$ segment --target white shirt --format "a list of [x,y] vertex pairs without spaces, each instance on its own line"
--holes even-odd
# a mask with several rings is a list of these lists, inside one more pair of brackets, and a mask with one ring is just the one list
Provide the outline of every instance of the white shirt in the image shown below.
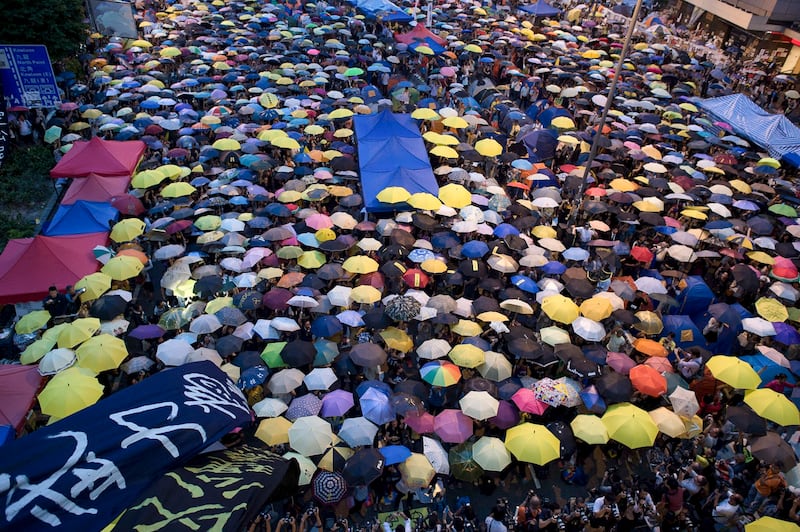
[[486,526],[486,532],[507,532],[507,528],[502,521],[496,521],[491,515],[486,518],[485,522]]
[[[405,524],[405,532],[412,532],[411,519],[406,519]],[[391,526],[387,521],[382,524],[384,532],[392,532],[392,530]]]

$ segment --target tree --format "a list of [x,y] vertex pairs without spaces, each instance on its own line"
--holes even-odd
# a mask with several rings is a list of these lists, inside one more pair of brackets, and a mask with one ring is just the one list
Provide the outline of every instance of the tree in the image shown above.
[[82,0],[5,0],[3,8],[3,22],[0,26],[0,44],[43,44],[47,46],[50,58],[55,62],[71,56],[77,56],[81,46],[85,43],[88,27],[85,21],[85,14]]

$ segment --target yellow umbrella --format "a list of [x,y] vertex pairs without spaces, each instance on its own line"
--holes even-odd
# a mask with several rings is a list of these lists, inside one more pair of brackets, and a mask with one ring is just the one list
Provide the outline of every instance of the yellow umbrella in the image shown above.
[[494,322],[505,322],[509,321],[509,317],[499,312],[495,311],[489,311],[478,314],[476,317],[479,320],[487,323]]
[[419,45],[413,50],[416,52],[423,55],[427,55],[431,56],[435,54],[434,53],[433,49],[428,46],[423,45]]
[[328,119],[335,119],[350,118],[354,113],[350,109],[340,108],[328,113]]
[[681,211],[680,215],[690,218],[700,220],[707,220],[708,216],[704,213],[696,209],[690,209],[688,208]]
[[609,187],[615,190],[622,192],[631,192],[636,190],[639,188],[637,184],[627,179],[621,178],[616,178],[609,183]]
[[610,438],[632,449],[652,446],[658,433],[658,428],[648,413],[640,408],[628,403],[619,403],[609,407],[601,419],[607,430]]
[[290,137],[286,136],[281,136],[274,138],[271,142],[272,145],[278,148],[289,149],[300,149],[299,143],[294,139]]
[[279,202],[286,203],[290,203],[295,202],[302,199],[302,193],[298,191],[292,190],[287,190],[280,193],[277,198]]
[[[754,261],[761,263],[761,264],[772,265],[775,263],[774,258],[762,251],[747,252],[747,257]],[[745,238],[740,241],[739,245],[742,247],[748,248],[747,244],[750,240]],[[770,320],[773,321],[783,321],[781,320]],[[731,236],[735,237],[738,235],[733,235]],[[751,245],[748,249],[752,249]]]
[[213,148],[222,151],[235,151],[241,149],[241,144],[237,140],[230,138],[224,138],[215,141],[212,145]]
[[292,426],[292,422],[281,416],[262,420],[259,424],[255,436],[268,445],[274,446],[289,443],[289,430]]
[[480,325],[472,321],[468,320],[460,319],[456,325],[451,328],[451,331],[464,337],[469,337],[478,336],[482,334],[483,330]]
[[415,109],[411,114],[411,117],[415,119],[422,120],[431,120],[435,121],[441,119],[441,116],[434,110],[426,107],[424,108]]
[[464,118],[456,116],[451,116],[453,117],[448,117],[443,120],[442,123],[444,126],[456,129],[462,129],[466,128],[470,125]]
[[203,234],[198,237],[196,241],[197,243],[202,244],[214,242],[223,238],[225,234],[221,231],[211,231]]
[[259,140],[271,142],[275,139],[281,137],[285,137],[288,135],[285,130],[277,129],[272,129],[268,130],[264,130],[258,133],[257,137]]
[[221,309],[227,307],[233,307],[233,297],[219,297],[212,300],[206,305],[205,310],[205,314],[211,314],[215,313]]
[[658,314],[650,311],[640,311],[634,314],[639,321],[632,326],[638,330],[648,335],[655,335],[660,333],[663,329],[663,323]]
[[26,314],[16,323],[14,329],[19,334],[29,334],[45,326],[52,316],[48,310],[36,310],[38,311],[33,311]]
[[148,188],[160,184],[163,180],[167,178],[163,173],[156,170],[145,170],[137,173],[133,178],[131,182],[131,186],[138,189]]
[[557,137],[557,140],[566,144],[575,145],[579,144],[581,140],[576,137],[569,135],[562,134]]
[[413,349],[413,340],[402,330],[395,327],[390,327],[378,333],[389,348],[397,350],[401,352],[406,353]]
[[541,305],[542,309],[549,318],[560,323],[569,324],[573,322],[579,315],[580,311],[578,306],[570,299],[560,294],[554,294],[543,299]]
[[99,118],[103,113],[99,109],[91,108],[84,111],[81,115],[81,117],[86,119],[93,120]]
[[686,102],[679,104],[679,108],[691,112],[698,112],[698,110],[696,106],[690,103]]
[[91,338],[100,328],[100,320],[96,318],[80,318],[66,325],[60,332],[58,336],[58,347],[63,348],[71,348]]
[[609,438],[607,430],[601,419],[595,415],[579,414],[570,423],[574,436],[589,444],[604,444],[608,442]]
[[601,321],[609,317],[615,309],[608,298],[596,296],[586,300],[580,305],[579,309],[582,315],[595,321]]
[[450,159],[458,159],[459,156],[456,150],[448,146],[438,145],[429,151],[431,154],[440,157]]
[[174,182],[163,188],[160,193],[163,198],[176,198],[189,196],[195,192],[196,188],[190,184],[185,182]]
[[79,366],[89,369],[97,373],[118,368],[128,355],[127,349],[123,340],[108,334],[102,334],[93,337],[85,341],[76,351]]
[[474,53],[483,53],[483,51],[481,47],[477,45],[473,44],[467,44],[469,45],[464,46],[463,50]]
[[428,259],[420,264],[421,269],[429,273],[436,274],[440,273],[444,273],[448,268],[446,263],[440,260],[436,259]]
[[182,52],[179,48],[175,47],[167,47],[162,49],[159,53],[162,58],[171,58],[175,57],[180,56]]
[[149,48],[153,46],[149,41],[141,39],[137,39],[132,41],[128,43],[128,47],[132,47]]
[[423,489],[428,487],[436,473],[428,458],[423,454],[417,453],[414,453],[398,466],[404,482],[409,489]]
[[762,297],[755,302],[755,307],[759,315],[768,321],[773,322],[782,322],[787,320],[789,316],[787,308],[776,299],[766,297]]
[[544,465],[560,457],[560,442],[557,437],[544,426],[525,422],[507,430],[505,440],[505,446],[518,460],[539,465]]
[[429,136],[425,140],[441,146],[457,146],[461,143],[457,138],[452,135],[446,134],[439,134],[431,131],[425,134]]
[[194,226],[202,231],[211,231],[215,230],[219,228],[222,222],[221,216],[216,215],[205,215],[198,218],[194,221]]
[[779,161],[775,159],[770,157],[760,159],[757,163],[757,166],[763,166],[761,165],[770,166],[776,169],[780,168],[781,165]]
[[576,126],[573,120],[568,117],[564,116],[558,116],[551,121],[551,125],[556,128],[561,129],[574,129]]
[[764,418],[783,426],[800,425],[800,413],[795,405],[784,395],[767,388],[757,389],[746,393],[744,401],[747,404],[757,413]]
[[453,347],[448,354],[450,358],[456,365],[467,368],[474,368],[482,364],[485,360],[485,355],[483,350],[476,346],[471,344],[460,344]]
[[124,256],[116,256],[111,259],[102,267],[101,272],[107,275],[114,280],[120,281],[136,277],[143,270],[144,266],[137,257]]
[[437,211],[442,207],[442,203],[435,195],[425,192],[419,192],[413,194],[408,197],[407,202],[408,204],[416,209],[424,210]]
[[349,258],[342,264],[342,268],[346,271],[357,274],[366,274],[375,272],[378,270],[379,266],[378,262],[367,256],[362,255],[360,256],[354,256]]
[[647,145],[642,147],[641,151],[650,157],[656,160],[662,160],[663,156],[661,152],[653,145]]
[[334,133],[333,136],[337,138],[346,138],[352,136],[354,132],[351,129],[347,128],[339,128],[341,129],[337,129]]
[[27,346],[20,356],[20,362],[23,364],[34,364],[39,360],[47,353],[52,350],[55,345],[55,339],[49,338],[41,338]]
[[324,133],[325,131],[326,130],[322,127],[316,124],[313,124],[306,126],[303,131],[307,134],[312,135],[320,135]]
[[411,195],[405,188],[397,186],[393,186],[385,188],[378,193],[376,199],[384,203],[394,204],[408,201]]
[[543,238],[557,238],[557,231],[550,226],[539,225],[534,227],[532,231],[533,236],[540,239]]
[[678,437],[687,431],[683,419],[672,411],[664,407],[660,407],[648,413],[651,418],[661,432],[671,437]]
[[755,389],[760,385],[761,381],[760,377],[749,364],[735,357],[718,355],[713,357],[707,362],[706,366],[715,378],[735,388],[744,389]]
[[110,239],[117,243],[128,242],[133,240],[144,233],[145,224],[140,218],[127,218],[115,224],[112,228],[110,235]]
[[56,374],[48,383],[44,390],[39,394],[38,399],[42,412],[56,418],[61,419],[96,403],[102,395],[104,388],[95,377],[88,374],[86,368],[72,367]]
[[320,252],[315,250],[304,252],[298,259],[298,265],[304,268],[309,269],[316,269],[320,267],[326,263],[326,257]]
[[451,183],[439,188],[438,198],[446,205],[453,208],[459,209],[471,204],[472,199],[471,192],[461,185],[453,183]]
[[354,288],[353,289],[350,294],[350,299],[354,302],[362,304],[371,304],[380,300],[382,295],[379,290],[369,285],[362,285]]
[[769,516],[765,516],[745,525],[745,532],[800,532],[800,526],[791,522],[778,519]]
[[97,272],[86,276],[79,280],[73,287],[77,290],[84,290],[80,295],[81,301],[91,301],[99,298],[99,297],[110,289],[112,279],[106,274],[102,272]]
[[495,157],[501,155],[503,152],[503,146],[495,140],[491,138],[487,138],[478,141],[475,145],[475,150],[481,155],[488,157]]

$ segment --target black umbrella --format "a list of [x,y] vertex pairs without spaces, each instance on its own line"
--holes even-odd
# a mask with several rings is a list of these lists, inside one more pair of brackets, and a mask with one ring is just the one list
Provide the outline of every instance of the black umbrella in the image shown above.
[[222,290],[223,282],[222,277],[215,275],[210,275],[197,280],[194,286],[194,293],[203,296],[210,296]]
[[366,448],[358,451],[348,459],[342,471],[342,476],[349,485],[368,485],[379,478],[383,471],[384,467],[385,459],[378,449],[372,448]]
[[422,399],[428,398],[429,392],[428,386],[424,382],[413,379],[408,379],[395,385],[393,390],[397,393],[403,393]]
[[793,467],[797,463],[794,451],[790,445],[778,434],[774,432],[769,432],[764,436],[760,437],[751,442],[750,448],[753,455],[757,458],[765,462],[772,464],[782,463],[783,468],[786,472]]
[[462,261],[457,270],[466,277],[471,278],[485,278],[488,274],[488,270],[484,261],[471,259]]
[[327,505],[336,503],[343,499],[347,493],[348,489],[348,485],[341,473],[318,470],[312,479],[312,488],[314,497],[322,504]]
[[456,324],[459,320],[458,316],[451,313],[437,313],[437,315],[428,321],[435,324],[452,325]]
[[283,288],[274,287],[262,296],[262,305],[266,308],[273,310],[284,310],[289,307],[288,302],[294,295],[291,291]]
[[417,396],[402,392],[400,393],[394,393],[390,399],[390,404],[394,410],[399,415],[404,416],[409,413],[421,415],[425,410],[425,406],[422,400]]
[[486,391],[491,395],[497,397],[497,385],[493,382],[481,377],[475,377],[468,380],[464,383],[464,392],[475,391]]
[[372,309],[362,316],[365,326],[371,329],[383,329],[389,327],[392,323],[390,318],[385,313],[383,308],[375,308],[377,309]]
[[404,258],[408,256],[410,252],[408,248],[404,246],[397,244],[392,244],[385,247],[381,252],[381,257],[384,261],[399,260]]
[[562,421],[555,421],[545,425],[559,440],[560,444],[560,457],[563,459],[567,459],[575,452],[577,448],[574,435],[570,425]]
[[222,357],[229,356],[240,351],[243,341],[242,339],[232,335],[227,335],[217,340],[215,344],[215,348]]
[[387,355],[383,348],[377,344],[368,342],[357,344],[351,348],[349,356],[351,360],[357,365],[367,367],[375,367],[385,363],[387,359]]
[[432,231],[440,227],[439,223],[436,219],[429,215],[422,213],[416,213],[412,215],[412,222],[414,226],[424,231]]
[[392,262],[387,262],[380,266],[380,272],[390,278],[398,278],[405,274],[407,268],[403,262],[397,261],[390,261]]
[[747,405],[741,406],[729,406],[726,410],[726,419],[732,423],[743,432],[745,432],[755,436],[766,435],[767,431],[767,427],[766,420],[756,413]]
[[109,321],[122,314],[123,314],[127,306],[127,300],[116,294],[105,295],[95,301],[90,308],[90,315],[104,321]]
[[340,238],[335,238],[337,239],[325,241],[318,246],[322,251],[331,252],[329,253],[341,252],[345,251],[351,248],[352,244],[346,241],[340,240]]
[[596,380],[595,384],[599,394],[605,399],[607,403],[615,403],[629,401],[633,393],[633,388],[630,380],[626,375],[610,371]]
[[285,345],[281,350],[280,355],[284,362],[291,367],[295,368],[308,365],[313,362],[316,355],[316,349],[312,342],[304,340],[293,340]]
[[246,290],[241,292],[240,292],[233,297],[233,304],[238,308],[242,310],[254,310],[260,307],[262,303],[263,294],[255,290]]
[[247,321],[246,317],[239,308],[231,307],[223,307],[213,314],[219,319],[219,321],[224,325],[237,327]]
[[498,394],[499,398],[508,401],[517,391],[523,387],[521,382],[519,378],[515,377],[511,377],[502,381],[498,383]]
[[240,369],[245,369],[259,365],[263,365],[264,361],[262,360],[258,351],[244,351],[237,354],[232,363],[236,366],[242,368]]
[[327,281],[338,280],[347,276],[348,275],[344,270],[340,264],[336,263],[327,263],[319,268],[316,275],[319,279]]
[[480,296],[472,302],[472,306],[474,311],[476,315],[486,312],[494,311],[498,312],[502,311],[496,299],[486,296]]
[[739,263],[734,266],[731,271],[735,280],[745,293],[753,293],[759,288],[759,278],[751,268],[745,264]]
[[406,248],[412,248],[416,241],[415,237],[407,231],[400,229],[393,229],[390,235],[390,239],[392,243],[402,246]]

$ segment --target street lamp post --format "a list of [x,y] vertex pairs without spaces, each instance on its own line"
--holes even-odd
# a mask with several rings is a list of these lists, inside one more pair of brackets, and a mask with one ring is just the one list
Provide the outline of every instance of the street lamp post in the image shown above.
[[609,89],[606,103],[604,107],[592,142],[589,156],[586,162],[577,197],[572,200],[578,204],[571,214],[567,226],[569,228],[573,226],[579,211],[582,209],[583,201],[583,196],[587,183],[591,169],[592,164],[596,158],[602,132],[607,120],[608,115],[614,100],[617,85],[626,58],[629,51],[631,41],[638,19],[643,0],[637,0],[633,12],[620,55]]

